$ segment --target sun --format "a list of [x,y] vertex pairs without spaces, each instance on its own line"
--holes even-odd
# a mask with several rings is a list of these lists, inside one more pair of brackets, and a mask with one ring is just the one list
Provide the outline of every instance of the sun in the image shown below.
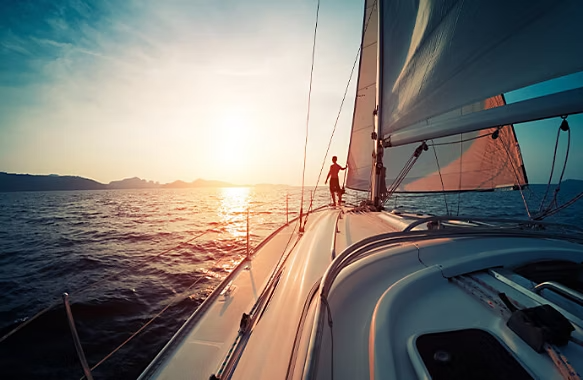
[[218,146],[216,151],[219,152],[215,163],[218,171],[223,172],[229,170],[240,171],[246,169],[256,153],[256,149],[259,142],[253,139],[255,130],[248,114],[242,110],[234,108],[223,113],[218,119],[218,135],[223,137],[218,139]]

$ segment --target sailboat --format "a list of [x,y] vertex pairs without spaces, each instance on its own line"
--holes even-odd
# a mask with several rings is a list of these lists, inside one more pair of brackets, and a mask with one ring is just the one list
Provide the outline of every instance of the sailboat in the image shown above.
[[583,235],[580,228],[547,223],[543,217],[557,208],[547,208],[521,221],[450,213],[441,216],[385,210],[383,202],[398,193],[485,191],[507,188],[522,190],[529,184],[513,125],[552,117],[568,131],[568,116],[583,112],[583,87],[508,103],[503,94],[583,70],[583,3],[579,1],[450,1],[446,0],[392,1],[365,1],[357,90],[348,158],[347,188],[370,192],[369,200],[356,207],[324,207],[307,212],[275,231],[232,271],[200,306],[143,372],[139,379],[529,379],[579,379],[583,369]]

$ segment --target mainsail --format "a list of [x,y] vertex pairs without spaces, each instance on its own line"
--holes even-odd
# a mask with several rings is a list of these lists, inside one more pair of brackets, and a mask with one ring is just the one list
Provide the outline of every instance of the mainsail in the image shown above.
[[[415,133],[408,134],[408,139],[399,141],[397,133],[418,130],[435,130],[416,141],[455,134],[455,130],[448,129],[446,124],[440,123],[431,128],[431,119],[491,97],[541,82],[583,70],[583,22],[583,2],[576,0],[553,1],[547,0],[512,1],[502,0],[482,1],[426,0],[415,2],[404,0],[380,2],[381,21],[380,26],[381,45],[379,49],[382,74],[381,97],[381,134],[394,146],[415,141]],[[564,112],[563,103],[574,101],[572,113],[583,111],[583,104],[571,97],[557,99],[553,106]],[[498,121],[492,118],[490,127],[518,122],[510,116]],[[470,118],[466,113],[463,118],[473,123],[481,118]],[[467,131],[467,125],[460,125],[460,131]],[[495,114],[501,114],[504,107],[496,110]]]
[[[499,187],[526,184],[526,178],[515,136],[511,124],[583,111],[583,88],[507,105],[500,94],[583,70],[583,2],[576,0],[553,1],[547,0],[512,1],[406,0],[368,1],[365,13],[378,11],[377,33],[375,37],[376,59],[363,49],[349,156],[348,187],[360,190],[370,190],[373,143],[370,139],[375,105],[379,105],[379,134],[386,148],[383,161],[386,168],[386,181],[388,186],[421,141],[436,147],[424,152],[398,191],[444,191],[485,190]],[[372,74],[379,66],[377,83],[379,100],[370,105],[374,90],[368,88]],[[498,139],[475,137],[490,135],[500,127]],[[363,47],[367,46],[367,34],[372,33],[370,24],[363,36]]]

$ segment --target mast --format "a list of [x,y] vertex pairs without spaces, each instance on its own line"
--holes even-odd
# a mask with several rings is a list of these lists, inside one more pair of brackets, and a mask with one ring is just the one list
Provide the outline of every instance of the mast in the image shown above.
[[381,88],[382,84],[382,67],[383,47],[382,32],[383,24],[381,21],[382,14],[381,1],[377,1],[378,26],[377,31],[377,61],[376,84],[376,106],[373,112],[374,124],[374,131],[371,136],[373,143],[373,161],[371,177],[372,177],[371,186],[371,200],[378,211],[382,205],[380,196],[382,187],[385,180],[382,175],[383,171],[383,155],[384,151],[382,138],[381,119],[382,112],[380,107],[382,94]]

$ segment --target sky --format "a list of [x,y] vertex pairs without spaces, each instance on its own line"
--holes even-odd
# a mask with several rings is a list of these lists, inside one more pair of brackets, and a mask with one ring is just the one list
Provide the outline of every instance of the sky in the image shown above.
[[[301,184],[316,0],[276,1],[271,0],[97,1],[69,0],[57,1],[14,1],[0,2],[0,171],[16,173],[78,175],[105,183],[134,176],[163,183],[179,180],[190,181],[200,178],[243,184],[266,183]],[[321,0],[307,151],[306,183],[315,184],[360,41],[363,5],[361,0]],[[546,183],[552,160],[555,136],[560,119],[516,126],[530,183]],[[330,155],[337,155],[342,166],[346,160],[355,90],[354,77],[325,166],[329,165]],[[583,150],[575,149],[583,140],[583,117],[569,117],[572,129],[572,150],[565,177],[583,179],[583,170],[577,164],[583,161]],[[506,99],[513,101],[562,86],[583,85],[583,75],[552,84],[508,94]]]

